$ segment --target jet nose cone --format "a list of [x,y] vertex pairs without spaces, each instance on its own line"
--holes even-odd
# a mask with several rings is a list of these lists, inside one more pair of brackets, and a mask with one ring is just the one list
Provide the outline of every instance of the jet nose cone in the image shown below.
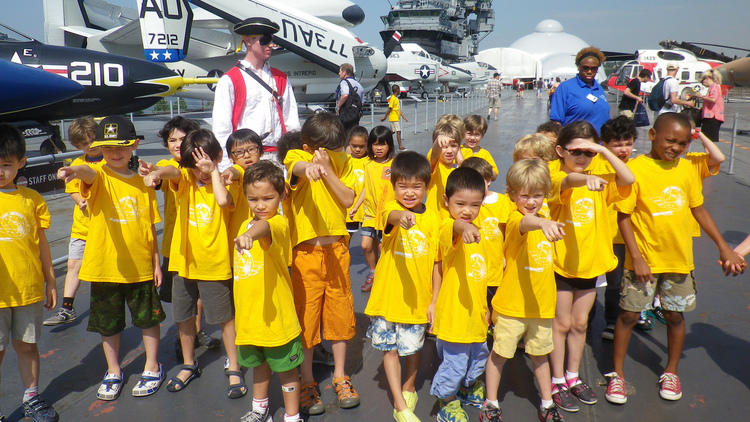
[[364,11],[360,6],[356,5],[352,5],[345,8],[342,12],[342,16],[344,20],[348,22],[353,26],[358,25],[364,21],[365,17]]
[[68,99],[78,95],[85,89],[80,84],[67,78],[39,69],[30,68],[26,66],[5,61],[0,61],[0,89],[3,93],[3,100],[0,104],[0,113],[5,113],[39,107]]

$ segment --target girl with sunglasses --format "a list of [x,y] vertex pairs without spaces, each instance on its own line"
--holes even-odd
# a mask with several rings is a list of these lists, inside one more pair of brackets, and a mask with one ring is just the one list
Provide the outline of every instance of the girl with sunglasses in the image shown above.
[[[618,261],[613,251],[612,242],[614,235],[608,212],[608,205],[627,197],[635,180],[633,174],[624,163],[605,147],[599,144],[599,136],[590,122],[578,121],[565,126],[561,132],[555,148],[560,160],[551,166],[552,191],[549,200],[551,219],[565,224],[565,235],[562,240],[551,245],[554,251],[553,265],[557,287],[557,294],[555,318],[552,325],[554,349],[550,355],[553,399],[558,407],[565,411],[574,412],[580,410],[576,399],[590,405],[597,403],[597,397],[588,385],[580,379],[578,372],[584,348],[589,314],[595,300],[597,278],[615,268]],[[598,153],[611,165],[612,172],[595,176],[588,173],[587,168]]]

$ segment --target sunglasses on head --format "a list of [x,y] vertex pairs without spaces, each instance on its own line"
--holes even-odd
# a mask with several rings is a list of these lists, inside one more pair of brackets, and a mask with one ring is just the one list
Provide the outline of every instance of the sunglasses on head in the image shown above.
[[259,41],[260,45],[265,46],[271,43],[272,41],[272,35],[268,34],[263,34],[259,39]]
[[573,156],[579,156],[584,155],[587,157],[592,158],[597,155],[597,153],[592,151],[580,150],[572,150],[565,148],[564,149]]

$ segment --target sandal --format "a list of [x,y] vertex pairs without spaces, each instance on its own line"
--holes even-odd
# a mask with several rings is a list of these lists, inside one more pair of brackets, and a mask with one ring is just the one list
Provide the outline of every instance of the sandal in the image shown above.
[[363,292],[369,292],[371,291],[374,280],[374,272],[371,272],[368,276],[363,284],[361,285],[360,290]]
[[99,387],[96,395],[99,400],[111,401],[117,399],[121,391],[122,385],[123,380],[122,375],[118,376],[113,374],[106,373]]
[[135,387],[133,389],[131,394],[135,397],[143,397],[151,395],[157,392],[161,385],[165,377],[163,367],[161,363],[159,363],[159,372],[144,371]]
[[243,377],[243,373],[240,371],[232,371],[230,370],[225,372],[227,376],[236,376],[240,378],[240,382],[235,384],[230,384],[227,390],[227,395],[229,399],[236,399],[242,397],[247,393],[248,389]]
[[180,372],[184,370],[189,371],[190,373],[189,377],[184,381],[177,377],[177,374],[169,379],[166,387],[168,391],[172,392],[176,392],[180,391],[186,387],[194,378],[200,377],[201,371],[196,364],[192,365],[182,365],[178,368]]

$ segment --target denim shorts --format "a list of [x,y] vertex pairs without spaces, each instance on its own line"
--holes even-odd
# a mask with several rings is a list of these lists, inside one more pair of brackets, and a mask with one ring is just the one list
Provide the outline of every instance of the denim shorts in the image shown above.
[[372,345],[376,350],[385,351],[397,350],[399,356],[408,356],[416,353],[422,349],[424,342],[426,328],[426,324],[409,324],[395,323],[387,321],[382,317],[372,317],[371,322],[366,334],[372,341]]
[[360,235],[364,237],[365,236],[373,238],[380,242],[381,240],[382,242],[382,234],[383,234],[381,230],[376,230],[375,228],[371,227],[362,227],[360,230]]

